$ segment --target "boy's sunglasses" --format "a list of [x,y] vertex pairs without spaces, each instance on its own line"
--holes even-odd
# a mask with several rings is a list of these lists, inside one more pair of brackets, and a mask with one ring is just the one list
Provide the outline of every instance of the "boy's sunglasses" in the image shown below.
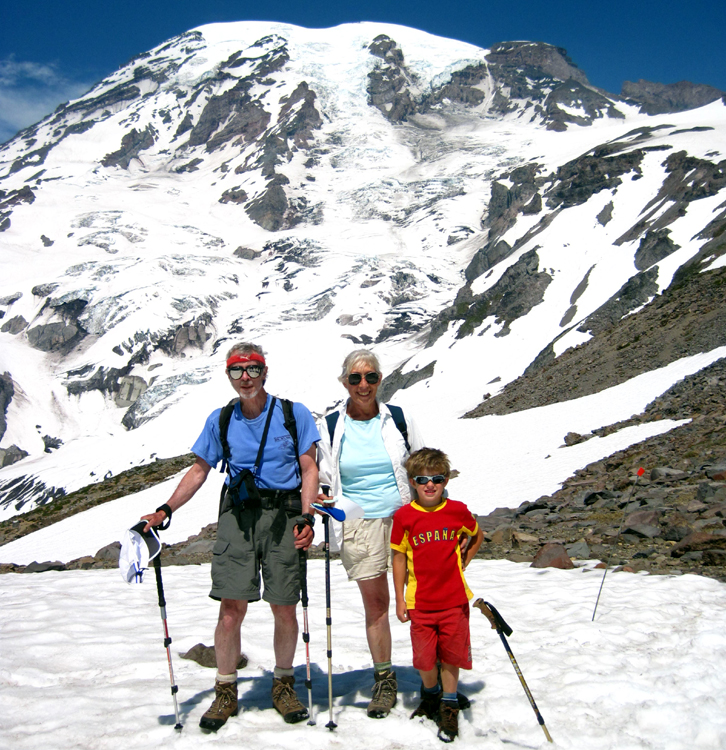
[[235,380],[242,378],[244,371],[252,379],[258,378],[262,373],[264,368],[260,365],[256,364],[252,364],[245,367],[234,365],[227,370],[231,378]]
[[442,484],[446,479],[445,475],[440,475],[426,476],[422,475],[413,477],[414,481],[419,485],[426,485],[430,480],[435,484]]
[[[378,383],[380,379],[380,375],[375,372],[370,372],[365,374],[365,379],[367,383],[372,385]],[[347,379],[350,385],[357,385],[361,383],[363,376],[359,373],[350,373]]]

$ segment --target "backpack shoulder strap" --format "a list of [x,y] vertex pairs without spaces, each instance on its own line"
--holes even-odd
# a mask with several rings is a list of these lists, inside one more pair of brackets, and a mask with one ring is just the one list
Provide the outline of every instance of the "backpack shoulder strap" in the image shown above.
[[335,430],[339,415],[339,411],[335,411],[325,416],[325,418],[327,425],[330,438],[331,447],[332,447]]
[[221,472],[227,471],[229,460],[231,454],[227,437],[229,426],[235,405],[239,402],[238,398],[233,399],[221,409],[219,420],[219,427],[220,437],[223,453],[223,458]]
[[398,406],[390,404],[386,404],[390,412],[399,431],[403,437],[407,449],[410,453],[410,445],[408,439],[408,433],[407,426],[402,408]]
[[296,421],[293,409],[293,402],[287,399],[279,399],[282,407],[284,418],[284,426],[291,435],[293,442],[296,461],[298,466],[300,481],[302,481],[302,469],[300,464],[298,438]]

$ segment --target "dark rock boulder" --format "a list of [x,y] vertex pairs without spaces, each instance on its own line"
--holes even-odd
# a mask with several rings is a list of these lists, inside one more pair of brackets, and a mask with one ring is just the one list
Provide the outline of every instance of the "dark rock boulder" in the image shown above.
[[633,276],[605,303],[593,313],[577,329],[582,332],[590,332],[596,334],[611,328],[626,315],[637,308],[641,307],[651,300],[659,291],[657,281],[659,269],[655,266]]
[[28,324],[23,316],[15,316],[3,323],[2,327],[0,327],[0,331],[14,335],[16,335],[25,329]]
[[563,545],[558,543],[545,543],[536,554],[530,566],[534,568],[544,568],[551,567],[561,569],[573,569],[574,565]]
[[[23,459],[30,454],[14,444],[5,449],[0,449],[0,469],[11,465]],[[0,432],[0,437],[3,435]]]
[[268,125],[271,117],[260,101],[253,99],[249,92],[255,83],[250,77],[241,80],[232,88],[219,95],[210,97],[196,123],[191,130],[187,146],[191,147],[205,145],[208,153],[237,138],[241,138],[243,142],[249,142],[262,133]]
[[[186,652],[180,655],[181,658],[194,661],[201,666],[209,668],[216,668],[217,666],[215,646],[207,646],[202,643],[198,643]],[[248,658],[245,654],[241,654],[236,669],[240,670],[245,668],[248,663]]]
[[238,186],[237,187],[226,189],[219,199],[219,202],[224,204],[229,203],[240,204],[244,204],[248,198],[247,193]]
[[571,79],[556,86],[547,97],[545,104],[546,117],[548,130],[565,131],[569,123],[585,126],[591,125],[594,120],[606,117],[624,119],[624,115],[618,110],[612,100],[575,80]]
[[121,146],[117,151],[106,155],[100,162],[105,167],[112,167],[117,166],[123,169],[127,169],[132,160],[138,158],[141,151],[151,148],[155,144],[157,132],[150,124],[144,130],[138,131],[134,128],[122,137]]
[[381,384],[379,392],[379,398],[386,403],[398,390],[403,390],[412,386],[417,383],[432,377],[436,363],[436,359],[424,367],[403,374],[403,369],[406,363],[403,364],[384,378]]
[[635,255],[634,262],[636,267],[639,271],[643,271],[667,257],[679,249],[680,245],[675,244],[670,237],[670,230],[666,229],[655,230],[647,231],[641,241]]
[[4,435],[7,428],[6,415],[15,392],[12,376],[9,372],[0,373],[0,441]]
[[68,324],[60,322],[40,325],[28,330],[27,334],[29,343],[32,347],[44,352],[59,351],[66,351],[73,347],[84,337],[85,333],[81,328],[73,324]]
[[115,541],[97,551],[94,557],[98,559],[118,563],[119,558],[120,556],[121,546],[120,542]]
[[24,567],[20,572],[25,573],[41,573],[51,571],[62,571],[66,569],[65,564],[59,561],[47,561],[39,563],[34,561]]
[[262,194],[248,203],[245,209],[250,219],[267,231],[278,231],[290,228],[300,220],[291,210],[283,185],[289,183],[288,179],[282,175],[276,175],[269,183]]
[[641,164],[644,154],[644,150],[635,150],[613,155],[601,155],[597,153],[586,154],[558,168],[551,187],[545,191],[547,207],[554,208],[561,206],[565,208],[585,203],[595,194],[603,190],[611,190],[622,184],[622,176],[631,173],[642,175]]
[[391,122],[397,123],[405,121],[418,110],[409,88],[414,78],[405,66],[403,53],[396,43],[386,35],[382,34],[376,37],[368,47],[372,55],[381,59],[382,63],[378,63],[368,75],[367,93],[369,105],[375,107]]
[[671,549],[671,557],[680,557],[688,552],[712,550],[726,550],[726,532],[723,536],[701,531],[697,531],[687,536]]
[[33,287],[31,292],[34,296],[41,297],[48,297],[55,291],[59,288],[59,284],[55,282],[40,284]]

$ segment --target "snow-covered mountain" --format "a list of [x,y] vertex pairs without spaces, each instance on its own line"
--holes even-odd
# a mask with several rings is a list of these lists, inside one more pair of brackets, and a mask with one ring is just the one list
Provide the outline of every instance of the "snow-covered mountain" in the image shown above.
[[[257,340],[269,351],[270,391],[300,400],[321,413],[344,395],[335,379],[342,357],[354,346],[369,345],[380,354],[388,377],[385,395],[413,410],[430,433],[457,434],[457,419],[519,378],[535,361],[551,360],[632,314],[676,280],[726,265],[726,107],[721,92],[705,86],[632,83],[618,96],[594,88],[561,48],[513,41],[486,50],[403,27],[365,23],[317,31],[266,22],[202,26],[145,53],[0,148],[0,517],[6,518],[135,465],[187,452],[207,414],[232,396],[223,373],[224,353],[235,340]],[[466,428],[466,441],[476,440],[475,426]]]

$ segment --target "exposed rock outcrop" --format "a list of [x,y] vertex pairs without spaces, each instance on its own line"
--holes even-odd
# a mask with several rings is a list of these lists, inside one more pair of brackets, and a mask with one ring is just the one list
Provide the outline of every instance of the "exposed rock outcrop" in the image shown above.
[[679,112],[703,106],[724,97],[724,92],[708,85],[696,84],[686,81],[670,84],[660,84],[641,79],[636,82],[625,81],[620,92],[623,97],[640,105],[640,111],[650,115]]

